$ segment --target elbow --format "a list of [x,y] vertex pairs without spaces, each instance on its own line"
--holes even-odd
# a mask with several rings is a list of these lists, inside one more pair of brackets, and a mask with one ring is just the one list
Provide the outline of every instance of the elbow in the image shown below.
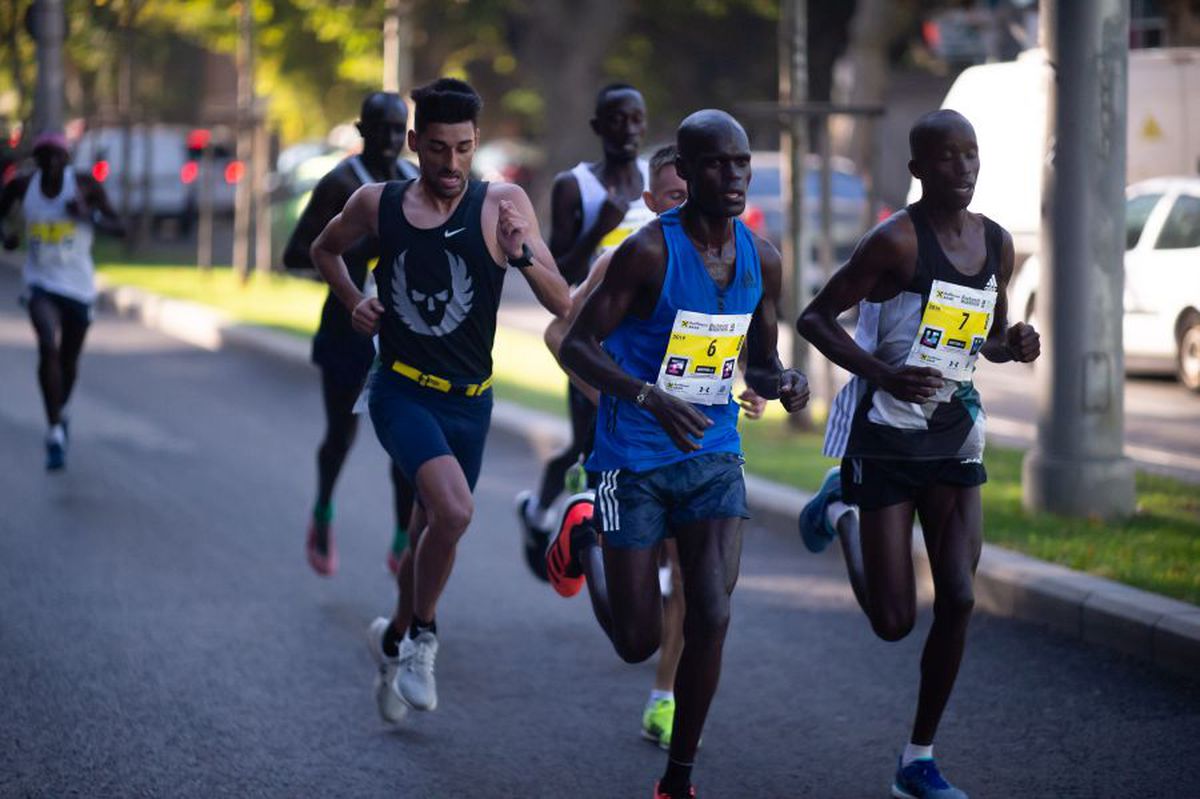
[[819,323],[817,316],[810,307],[804,310],[797,319],[795,325],[796,332],[805,339],[810,340]]
[[558,356],[561,364],[564,368],[577,373],[581,370],[577,367],[582,363],[582,350],[583,344],[578,336],[568,331],[559,344]]

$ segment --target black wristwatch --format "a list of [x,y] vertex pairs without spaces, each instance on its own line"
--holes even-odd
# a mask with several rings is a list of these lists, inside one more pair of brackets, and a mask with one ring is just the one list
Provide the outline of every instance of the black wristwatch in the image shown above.
[[522,246],[522,254],[518,257],[507,257],[506,259],[509,266],[516,268],[525,268],[533,265],[533,254],[528,244],[524,243]]

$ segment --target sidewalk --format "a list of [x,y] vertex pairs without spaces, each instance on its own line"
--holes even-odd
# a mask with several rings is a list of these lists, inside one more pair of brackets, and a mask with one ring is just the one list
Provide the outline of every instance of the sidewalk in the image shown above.
[[[976,607],[988,613],[1044,625],[1069,636],[1118,650],[1190,677],[1200,673],[1200,607],[1082,573],[984,543],[976,584]],[[236,323],[216,311],[197,304],[164,298],[129,287],[102,287],[100,302],[118,313],[204,349],[242,348],[301,363],[309,362],[309,342],[287,334]],[[774,533],[796,538],[796,518],[808,495],[796,489],[747,474],[748,496],[756,521]],[[493,424],[509,433],[535,439],[541,444],[556,448],[566,442],[569,432],[567,420],[500,400],[495,406]],[[925,580],[929,580],[928,563],[924,549],[914,535],[914,559]],[[821,557],[841,557],[832,549]]]

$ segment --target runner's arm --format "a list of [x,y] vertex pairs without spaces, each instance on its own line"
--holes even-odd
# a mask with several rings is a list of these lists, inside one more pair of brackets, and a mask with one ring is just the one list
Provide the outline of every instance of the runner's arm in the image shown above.
[[501,257],[506,259],[520,257],[523,251],[522,244],[527,245],[532,253],[533,265],[518,269],[532,289],[540,304],[556,316],[564,316],[570,305],[569,286],[556,269],[554,259],[542,238],[532,204],[524,190],[514,184],[496,184],[495,191],[498,206],[497,221],[492,233]]
[[351,279],[342,254],[363,236],[376,234],[380,198],[384,184],[368,184],[355,191],[341,212],[334,216],[310,246],[310,258],[337,298],[351,314],[353,327],[361,334],[370,335],[377,330],[384,309],[377,297],[366,298]]
[[317,269],[310,257],[310,249],[313,242],[334,216],[345,206],[352,190],[342,179],[336,167],[317,183],[288,240],[282,255],[282,261],[286,269],[300,271],[311,271]]
[[20,241],[20,232],[7,233],[7,219],[14,206],[23,198],[29,184],[29,176],[19,176],[9,181],[0,192],[0,240],[5,250],[12,250],[18,248]]
[[[568,330],[560,352],[562,363],[587,383],[612,397],[633,402],[648,385],[623,370],[600,345],[626,317],[637,310],[639,301],[651,308],[640,308],[646,314],[652,309],[654,300],[661,291],[666,254],[660,226],[651,223],[634,234],[618,247],[599,286],[588,295],[578,316]],[[681,451],[690,452],[699,449],[698,440],[713,422],[690,404],[669,395],[650,385],[641,405],[653,415]]]
[[756,238],[762,277],[762,294],[759,305],[752,317],[747,334],[747,359],[745,374],[747,386],[764,399],[780,399],[789,413],[798,411],[806,405],[809,399],[809,390],[806,378],[795,369],[783,369],[777,351],[778,321],[778,305],[781,289],[781,261],[778,251],[769,243]]
[[118,214],[111,204],[103,185],[89,175],[81,174],[76,178],[87,207],[98,212],[100,218],[95,218],[95,214],[87,213],[88,219],[97,229],[114,236],[124,236],[127,232]]
[[862,349],[842,327],[837,318],[842,312],[873,296],[885,296],[888,289],[899,289],[906,283],[900,274],[902,265],[916,263],[916,238],[909,223],[902,225],[897,215],[873,230],[857,245],[848,262],[837,271],[803,311],[796,323],[796,330],[830,360],[902,400],[920,402],[928,401],[942,384],[940,373],[932,368],[907,366],[893,368]]
[[992,324],[986,341],[979,351],[987,360],[997,363],[1013,361],[1029,362],[1040,356],[1040,336],[1032,326],[1020,321],[1009,327],[1007,323],[1007,289],[1014,269],[1015,253],[1011,235],[1003,230],[1003,239],[997,297]]
[[544,341],[571,381],[594,405],[599,403],[599,392],[580,378],[575,373],[563,366],[560,357],[561,346],[570,325],[578,315],[586,299],[600,282],[607,270],[615,250],[611,249],[605,251],[595,262],[585,282],[572,291],[570,308],[566,316],[554,318],[547,327],[544,336]]

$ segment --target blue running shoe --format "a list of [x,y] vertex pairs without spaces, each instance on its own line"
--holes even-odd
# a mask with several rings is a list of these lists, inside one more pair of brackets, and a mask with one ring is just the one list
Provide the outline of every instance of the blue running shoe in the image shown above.
[[933,759],[922,758],[910,762],[908,766],[902,766],[900,760],[891,791],[891,796],[897,799],[968,799],[967,794],[951,785],[942,777]]
[[66,453],[64,443],[52,438],[48,438],[46,442],[46,471],[57,471],[62,470],[65,466],[65,459]]
[[830,502],[841,500],[840,467],[835,466],[828,471],[819,490],[803,508],[799,516],[799,530],[804,544],[808,550],[814,553],[822,552],[836,537],[836,531],[828,521],[826,511]]

